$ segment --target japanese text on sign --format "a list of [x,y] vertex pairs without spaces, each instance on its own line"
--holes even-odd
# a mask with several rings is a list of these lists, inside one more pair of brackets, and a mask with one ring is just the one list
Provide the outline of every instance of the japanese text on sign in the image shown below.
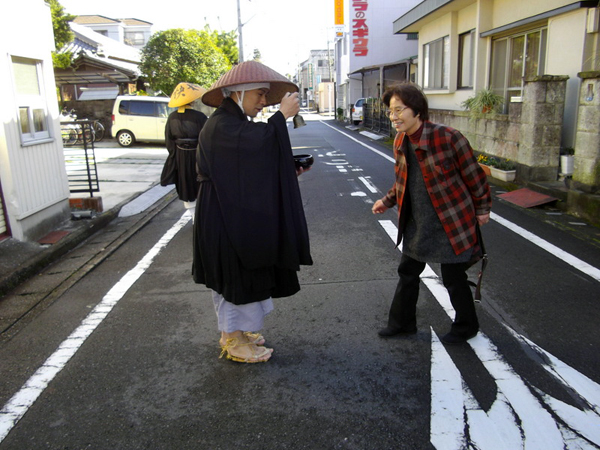
[[334,11],[335,19],[334,17],[335,23],[334,21],[335,25],[344,25],[344,14],[343,16],[344,9],[343,4],[343,0],[334,0]]
[[368,8],[368,0],[353,0],[352,6],[353,4],[354,18],[352,19],[353,53],[357,56],[367,56],[368,52],[368,37],[369,31],[366,19],[366,12]]

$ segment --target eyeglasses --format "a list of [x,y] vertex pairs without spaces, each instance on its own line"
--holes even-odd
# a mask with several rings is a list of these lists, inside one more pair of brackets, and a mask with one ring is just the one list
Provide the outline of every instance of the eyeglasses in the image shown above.
[[405,107],[397,107],[393,109],[390,109],[386,110],[386,115],[390,117],[394,114],[398,117],[400,117],[404,110],[410,108],[407,106],[403,106]]

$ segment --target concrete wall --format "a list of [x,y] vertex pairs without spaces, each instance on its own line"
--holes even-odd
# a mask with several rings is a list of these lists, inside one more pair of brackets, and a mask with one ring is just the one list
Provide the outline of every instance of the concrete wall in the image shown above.
[[531,181],[553,181],[557,179],[560,156],[561,140],[561,132],[563,125],[564,109],[566,93],[566,84],[568,77],[543,75],[532,80],[525,80],[521,118],[521,126],[518,162],[522,164],[521,169],[521,178]]
[[[433,122],[442,123],[460,130],[469,140],[475,150],[489,155],[511,160],[517,163],[517,181],[523,182],[534,181],[557,181],[559,174],[561,143],[561,132],[563,128],[567,82],[567,76],[542,76],[526,82],[523,103],[510,103],[508,115],[475,116],[462,111],[430,109],[430,117]],[[600,132],[598,128],[600,121],[600,71],[579,73],[580,80],[579,105],[576,126],[575,155],[574,172],[571,185],[572,189],[591,194],[600,194]]]
[[580,73],[581,84],[575,148],[575,156],[573,180],[579,189],[590,192],[600,193],[600,132],[599,128],[600,122],[600,71]]
[[112,125],[111,117],[114,103],[114,99],[108,99],[106,100],[97,100],[79,101],[73,100],[64,102],[64,107],[69,111],[73,108],[79,120],[86,118],[92,120],[99,120],[104,126],[108,133]]
[[[576,122],[577,118],[577,101],[580,84],[580,80],[576,75],[582,70],[586,29],[587,9],[579,9],[572,12],[549,19],[548,24],[548,48],[546,66],[546,73],[551,74],[559,73],[569,76],[566,87],[565,110],[565,125],[562,131],[562,144],[566,147],[574,147]],[[565,40],[565,36],[574,35],[570,38]]]
[[523,103],[510,103],[508,114],[476,115],[461,111],[430,109],[430,119],[434,122],[442,123],[457,129],[467,137],[475,150],[489,155],[511,160],[517,164],[517,181],[555,181],[558,176],[562,121],[567,77],[544,76],[525,82]]

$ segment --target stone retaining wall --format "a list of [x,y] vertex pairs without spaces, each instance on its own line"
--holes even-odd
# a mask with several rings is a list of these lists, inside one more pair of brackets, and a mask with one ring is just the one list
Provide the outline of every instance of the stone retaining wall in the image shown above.
[[582,79],[580,93],[576,137],[573,181],[575,186],[585,192],[594,193],[600,193],[600,71],[594,72],[583,72],[577,75]]

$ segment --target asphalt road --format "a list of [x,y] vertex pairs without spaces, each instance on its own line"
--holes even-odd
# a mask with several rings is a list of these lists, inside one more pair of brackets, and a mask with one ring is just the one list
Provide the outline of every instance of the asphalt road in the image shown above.
[[[394,182],[390,150],[331,122],[312,121],[304,128],[290,131],[295,153],[312,153],[316,159],[313,169],[299,177],[315,264],[300,271],[302,291],[291,298],[275,300],[276,309],[267,319],[263,333],[275,354],[267,364],[243,365],[219,358],[215,316],[209,291],[190,280],[192,223],[177,199],[158,211],[125,241],[115,246],[114,236],[131,227],[131,219],[119,219],[86,243],[101,248],[114,246],[110,254],[7,339],[0,341],[0,399],[5,408],[0,412],[0,449],[321,449],[600,448],[600,336],[597,330],[600,294],[600,230],[548,209],[524,210],[495,198],[492,222],[483,229],[490,261],[484,280],[482,304],[477,305],[483,332],[468,345],[444,348],[436,337],[448,331],[451,322],[435,264],[424,274],[418,312],[419,334],[405,338],[380,339],[376,332],[384,323],[397,280],[396,269],[400,254],[390,237],[397,219],[395,211],[372,216],[371,206]],[[62,264],[78,265],[76,252]]]

